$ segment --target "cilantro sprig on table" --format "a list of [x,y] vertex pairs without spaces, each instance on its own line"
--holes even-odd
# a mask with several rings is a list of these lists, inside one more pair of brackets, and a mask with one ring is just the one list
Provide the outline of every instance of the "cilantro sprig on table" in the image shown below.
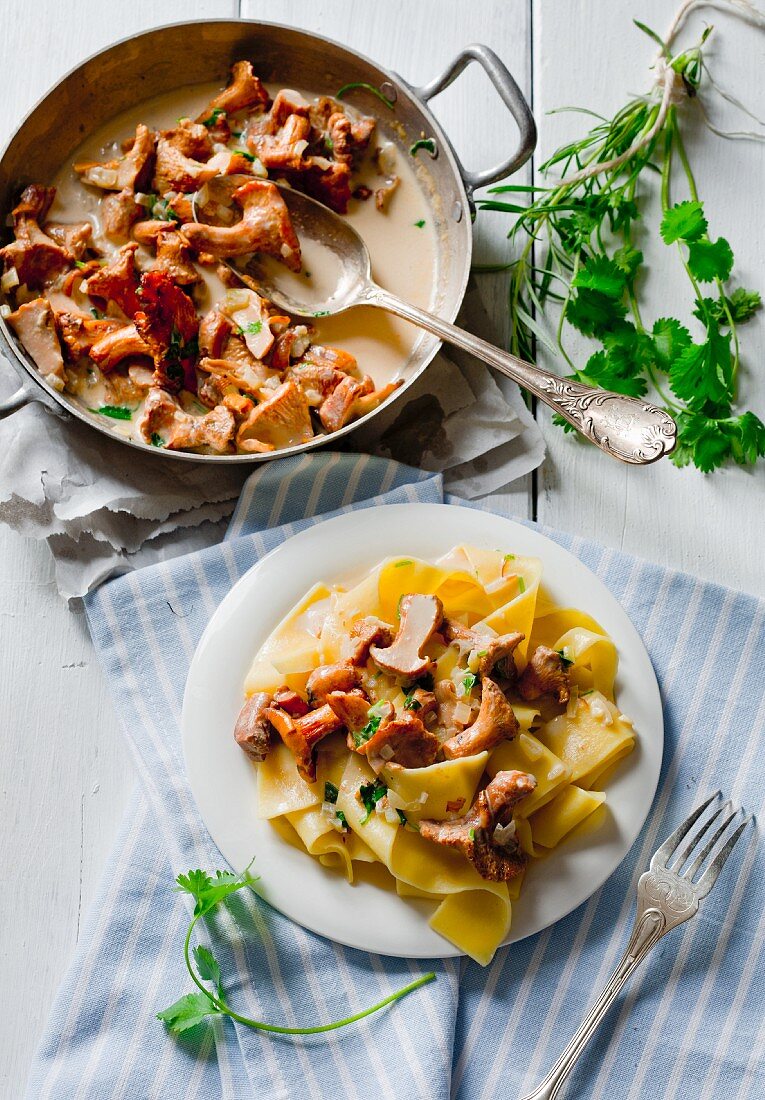
[[248,869],[238,875],[219,870],[212,873],[197,869],[177,876],[177,890],[194,898],[194,911],[184,940],[184,959],[188,973],[197,989],[156,1014],[157,1018],[164,1022],[171,1034],[180,1034],[212,1018],[226,1017],[255,1030],[288,1035],[307,1035],[333,1031],[363,1019],[435,979],[434,972],[428,972],[411,983],[365,1010],[328,1024],[304,1027],[287,1027],[254,1020],[239,1013],[229,1004],[224,987],[221,967],[210,949],[200,943],[191,949],[191,938],[198,921],[208,917],[225,901],[235,893],[255,883]]
[[[683,137],[683,112],[674,102],[662,118],[659,97],[641,96],[630,101],[610,119],[601,117],[586,134],[558,149],[540,169],[545,176],[554,168],[562,178],[549,186],[502,185],[493,192],[528,194],[528,205],[492,199],[480,203],[483,208],[518,215],[509,235],[521,248],[512,266],[509,299],[513,323],[512,352],[532,359],[538,340],[563,359],[569,370],[568,377],[638,398],[651,390],[678,423],[678,445],[670,458],[678,467],[692,464],[706,473],[730,460],[749,466],[765,455],[765,423],[753,412],[736,409],[740,356],[739,328],[762,306],[759,292],[732,286],[734,255],[726,238],[711,235],[708,215],[700,198]],[[638,228],[643,235],[658,231],[665,246],[675,251],[693,294],[687,324],[675,317],[645,318],[642,289],[648,272],[635,239]],[[662,46],[663,60],[680,78],[689,100],[695,98],[703,73],[702,48],[712,28],[707,28],[698,45],[675,56],[656,34],[637,24]],[[565,346],[569,327],[597,343],[586,363],[576,362]],[[659,226],[649,224],[644,203],[650,178],[660,179],[661,219]],[[672,203],[669,184],[674,166],[681,170],[689,198]],[[624,156],[619,165],[582,178],[580,173]],[[557,308],[553,339],[548,335],[548,308]],[[553,420],[567,432],[576,430],[560,417]]]

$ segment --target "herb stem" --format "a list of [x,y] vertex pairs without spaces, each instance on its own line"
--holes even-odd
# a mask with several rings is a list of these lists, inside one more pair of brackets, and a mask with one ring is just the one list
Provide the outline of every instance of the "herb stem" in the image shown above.
[[428,972],[399,990],[371,1006],[357,1013],[331,1023],[309,1027],[290,1027],[265,1023],[242,1015],[229,1007],[221,997],[209,991],[198,976],[192,964],[190,956],[190,942],[194,928],[202,914],[194,915],[189,925],[184,942],[184,958],[187,969],[194,983],[208,998],[218,1012],[251,1029],[272,1033],[288,1035],[307,1035],[318,1034],[336,1030],[365,1018],[435,980],[436,976],[434,972]]

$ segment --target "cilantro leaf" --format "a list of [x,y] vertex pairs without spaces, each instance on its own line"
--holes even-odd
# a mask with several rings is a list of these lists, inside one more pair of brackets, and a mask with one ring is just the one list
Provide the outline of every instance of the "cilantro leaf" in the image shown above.
[[468,695],[472,690],[477,680],[477,676],[474,674],[469,672],[465,674],[459,687],[457,693],[460,696]]
[[190,894],[195,900],[194,916],[200,916],[209,912],[223,900],[251,883],[247,870],[239,875],[218,870],[214,878],[209,874],[201,870],[190,870],[186,875],[180,874],[176,880],[179,890]]
[[588,260],[584,266],[580,268],[572,282],[573,287],[586,288],[596,291],[610,299],[620,299],[626,286],[626,271],[614,261],[604,256],[594,256]]
[[671,457],[675,465],[682,467],[692,462],[703,472],[710,472],[721,465],[731,454],[731,436],[719,422],[700,414],[690,413],[682,413],[677,416],[678,432],[678,443]]
[[575,377],[580,381],[631,396],[642,396],[646,391],[646,382],[639,374],[634,374],[634,369],[629,361],[627,349],[622,347],[607,351],[595,352],[588,360],[583,371],[578,371]]
[[98,408],[94,408],[89,410],[107,417],[120,420],[132,420],[133,410],[125,406],[104,405]]
[[672,364],[691,343],[690,332],[675,319],[671,318],[660,318],[654,323],[652,331],[656,363],[662,371],[668,372]]
[[195,960],[199,974],[202,980],[212,982],[219,997],[222,997],[221,974],[220,966],[211,951],[203,945],[196,945],[193,950],[193,956]]
[[596,336],[611,330],[625,317],[627,308],[622,301],[586,287],[580,287],[566,308],[566,320],[584,335]]
[[762,299],[760,293],[756,291],[749,291],[742,287],[738,287],[727,299],[728,306],[735,323],[744,323],[752,318],[762,305]]
[[330,803],[335,804],[339,795],[339,791],[336,785],[326,780],[324,791],[324,801]]
[[701,344],[691,343],[671,366],[669,373],[670,383],[673,392],[692,407],[700,408],[705,401],[726,402],[731,398],[732,362],[729,336],[723,335],[716,327],[708,330],[707,341]]
[[721,237],[715,241],[705,240],[692,241],[689,245],[688,264],[690,270],[697,280],[701,282],[709,282],[718,279],[725,281],[729,278],[733,263],[733,253],[728,241]]
[[643,253],[631,246],[625,245],[614,253],[613,260],[625,274],[628,285],[633,281],[638,270],[644,261]]
[[170,1031],[175,1034],[180,1034],[201,1023],[208,1017],[222,1015],[221,1010],[217,1008],[209,995],[200,992],[185,995],[167,1008],[157,1013],[157,1018],[165,1023]]
[[741,464],[754,464],[758,458],[765,457],[765,425],[753,412],[748,411],[734,421],[736,433],[732,442],[732,451],[735,461]]
[[668,245],[680,240],[687,241],[694,241],[701,237],[707,230],[707,222],[704,216],[702,203],[694,200],[688,200],[676,204],[664,214],[660,227],[660,232],[663,240]]

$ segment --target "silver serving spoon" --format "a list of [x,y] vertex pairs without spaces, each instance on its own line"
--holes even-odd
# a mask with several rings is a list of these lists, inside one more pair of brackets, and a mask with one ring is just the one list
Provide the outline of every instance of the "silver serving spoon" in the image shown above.
[[[641,465],[652,463],[675,448],[677,428],[673,419],[663,410],[646,401],[589,386],[548,373],[413,304],[401,299],[375,283],[371,274],[371,262],[367,246],[349,222],[319,202],[291,188],[279,186],[302,247],[308,241],[312,251],[311,267],[331,271],[336,280],[333,291],[318,303],[306,294],[310,284],[269,257],[258,264],[257,290],[290,315],[308,319],[340,313],[359,305],[384,309],[465,350],[520,384],[574,426],[579,432],[606,453],[626,463]],[[253,281],[232,264],[225,264],[246,285],[253,287]],[[321,248],[325,256],[317,260],[316,247]]]

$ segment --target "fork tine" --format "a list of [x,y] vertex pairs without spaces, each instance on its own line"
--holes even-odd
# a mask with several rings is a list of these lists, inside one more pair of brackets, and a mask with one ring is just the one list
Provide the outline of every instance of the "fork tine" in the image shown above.
[[650,862],[650,867],[665,867],[668,860],[698,819],[712,802],[721,796],[722,792],[718,790],[709,798],[692,812],[689,816],[664,842],[653,855]]
[[739,813],[739,809],[734,810],[732,802],[727,801],[722,809],[728,815],[696,857],[688,870],[681,876],[691,881],[700,869],[730,824]]
[[[732,809],[732,803],[728,801],[715,810],[705,823],[693,832],[688,842],[680,854],[672,857],[671,869],[679,874],[682,866],[691,856],[694,850],[701,840],[704,835],[711,827],[719,817],[723,813]],[[667,866],[670,862],[668,858]]]
[[699,898],[706,896],[714,885],[722,869],[738,840],[752,819],[752,815],[747,815],[730,837],[698,882],[694,886],[695,892]]

